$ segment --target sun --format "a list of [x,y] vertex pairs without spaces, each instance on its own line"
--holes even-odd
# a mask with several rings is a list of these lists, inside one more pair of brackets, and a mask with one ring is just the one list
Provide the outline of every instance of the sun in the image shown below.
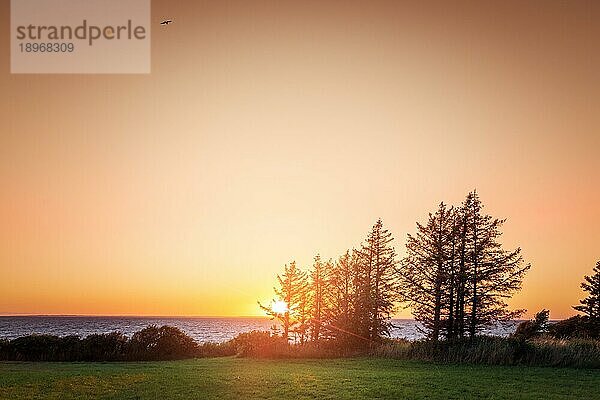
[[281,300],[277,301],[273,301],[271,305],[271,309],[274,313],[279,314],[283,314],[289,311],[287,303],[284,301]]

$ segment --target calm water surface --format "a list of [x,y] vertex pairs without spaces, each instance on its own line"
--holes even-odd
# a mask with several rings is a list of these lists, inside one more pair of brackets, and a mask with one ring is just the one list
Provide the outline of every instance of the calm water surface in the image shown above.
[[[187,318],[171,317],[93,317],[71,316],[0,316],[0,337],[9,339],[32,334],[50,334],[59,336],[76,335],[83,337],[93,333],[105,333],[117,331],[121,332],[128,336],[150,325],[171,325],[179,328],[199,342],[220,342],[228,340],[240,333],[255,330],[269,330],[275,322],[267,318],[219,318],[191,317]],[[391,332],[391,336],[395,338],[420,339],[423,335],[418,328],[418,323],[412,320],[404,319],[396,319],[392,321],[394,327]],[[511,322],[491,328],[485,333],[501,336],[506,336],[514,331],[518,321]]]

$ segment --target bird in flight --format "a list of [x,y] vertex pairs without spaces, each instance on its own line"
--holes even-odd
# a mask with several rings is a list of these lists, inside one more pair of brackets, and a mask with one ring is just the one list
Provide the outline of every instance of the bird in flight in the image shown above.
[[167,20],[165,20],[160,23],[160,24],[165,26],[170,24],[174,21],[170,19]]

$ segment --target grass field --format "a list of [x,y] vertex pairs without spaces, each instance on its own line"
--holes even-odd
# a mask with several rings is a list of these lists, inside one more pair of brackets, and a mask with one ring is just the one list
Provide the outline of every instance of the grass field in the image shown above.
[[600,399],[600,371],[549,368],[442,365],[384,359],[287,360],[260,360],[233,358],[215,358],[169,362],[129,363],[0,363],[0,399],[29,399],[253,399],[438,399]]

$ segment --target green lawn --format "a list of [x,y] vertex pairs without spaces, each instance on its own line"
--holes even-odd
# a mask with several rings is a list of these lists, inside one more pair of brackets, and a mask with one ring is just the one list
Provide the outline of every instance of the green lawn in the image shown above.
[[498,367],[443,365],[381,359],[298,360],[291,361],[227,358],[217,358],[169,362],[133,363],[0,363],[0,399],[253,399],[492,399],[600,399],[600,371],[567,369],[515,367]]

